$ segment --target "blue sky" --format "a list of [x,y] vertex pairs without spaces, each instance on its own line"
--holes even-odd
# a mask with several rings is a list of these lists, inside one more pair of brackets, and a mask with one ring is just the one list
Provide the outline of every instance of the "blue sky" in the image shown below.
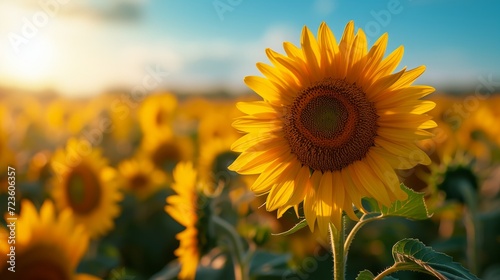
[[[214,0],[167,1],[127,0],[100,1],[46,0],[53,5],[44,6],[42,1],[14,0],[0,3],[0,85],[23,87],[34,89],[51,88],[68,95],[98,94],[112,87],[131,88],[139,84],[147,72],[146,68],[154,65],[163,69],[170,74],[161,81],[161,87],[177,90],[202,92],[217,89],[226,89],[234,93],[244,91],[243,77],[247,75],[259,75],[254,65],[258,61],[268,62],[263,50],[268,47],[282,53],[282,41],[298,44],[302,27],[306,25],[315,32],[322,21],[327,22],[339,40],[346,22],[354,19],[356,27],[364,29],[370,46],[384,31],[389,33],[388,53],[400,45],[405,45],[405,54],[401,66],[415,67],[422,64],[427,65],[427,71],[417,82],[430,84],[438,89],[475,87],[480,77],[500,81],[500,21],[498,17],[500,2],[493,1],[411,0],[351,1],[344,0],[288,1]],[[23,34],[31,23],[36,30],[28,34]]]

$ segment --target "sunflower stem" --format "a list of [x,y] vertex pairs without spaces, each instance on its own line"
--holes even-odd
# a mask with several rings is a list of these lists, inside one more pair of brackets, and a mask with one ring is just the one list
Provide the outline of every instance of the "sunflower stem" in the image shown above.
[[236,280],[249,280],[249,260],[247,259],[243,244],[239,235],[236,231],[233,226],[223,219],[213,214],[212,219],[215,225],[216,225],[222,230],[230,240],[233,246],[234,251],[233,252],[235,263],[234,265],[235,271],[234,270]]
[[344,257],[347,261],[348,252],[351,244],[357,232],[366,224],[371,221],[376,220],[376,218],[372,217],[368,217],[368,215],[364,214],[350,231],[345,241],[344,246]]
[[340,228],[336,229],[334,225],[330,223],[329,226],[330,235],[333,255],[334,266],[333,279],[336,280],[345,280],[345,271],[346,261],[344,251],[345,229],[345,216],[342,216],[342,220],[340,224]]
[[464,180],[460,180],[457,184],[458,186],[458,190],[462,193],[466,206],[464,212],[464,224],[466,232],[467,240],[467,246],[466,251],[468,266],[472,273],[477,273],[477,260],[478,250],[480,246],[480,239],[477,237],[480,236],[480,229],[479,225],[477,221],[477,196],[472,185],[468,182]]

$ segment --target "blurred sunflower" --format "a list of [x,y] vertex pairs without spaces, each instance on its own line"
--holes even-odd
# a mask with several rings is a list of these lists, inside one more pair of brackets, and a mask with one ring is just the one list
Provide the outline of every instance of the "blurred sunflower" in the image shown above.
[[268,211],[278,210],[278,218],[290,207],[296,207],[303,201],[305,217],[312,231],[317,221],[321,235],[325,236],[330,222],[339,227],[343,210],[353,219],[358,219],[353,211],[352,204],[362,210],[361,197],[372,197],[382,204],[387,206],[396,200],[406,199],[407,195],[399,188],[399,181],[394,169],[407,169],[419,164],[430,164],[430,158],[416,146],[415,140],[429,138],[432,134],[424,130],[437,126],[426,113],[436,105],[432,102],[418,99],[435,91],[431,86],[411,86],[412,82],[425,71],[425,67],[421,66],[409,71],[405,68],[392,75],[403,55],[403,46],[399,47],[387,57],[383,58],[388,39],[387,34],[382,35],[368,53],[366,37],[361,29],[354,35],[354,24],[351,20],[347,25],[339,45],[326,24],[321,23],[317,41],[308,28],[303,28],[300,49],[288,42],[284,43],[286,57],[267,48],[266,53],[274,67],[258,62],[257,67],[266,77],[245,77],[245,83],[262,97],[263,101],[237,103],[238,108],[247,115],[236,119],[232,126],[248,134],[235,141],[232,150],[242,152],[229,168],[242,174],[261,174],[251,188],[258,194],[267,194],[266,207]]
[[3,132],[0,126],[0,169],[6,171],[1,173],[0,174],[0,193],[7,192],[9,186],[8,181],[7,170],[9,166],[17,169],[17,162],[14,151],[10,148],[7,142],[8,138],[7,133]]
[[420,175],[424,181],[428,182],[427,199],[427,204],[433,214],[434,213],[433,219],[439,220],[440,224],[439,231],[441,236],[449,238],[453,232],[455,222],[463,217],[463,206],[466,205],[473,208],[477,207],[478,199],[482,182],[489,172],[488,168],[479,171],[477,167],[477,163],[474,158],[463,151],[459,151],[453,154],[447,154],[440,158],[429,166],[430,171]]
[[198,240],[199,231],[197,227],[198,221],[198,197],[196,187],[197,181],[197,172],[195,171],[191,162],[180,162],[173,171],[174,183],[171,188],[178,194],[167,197],[167,205],[164,209],[169,215],[186,228],[185,230],[177,234],[177,238],[180,242],[179,248],[175,250],[174,254],[178,257],[182,267],[178,277],[181,279],[194,279],[200,255]]
[[91,238],[97,238],[113,228],[113,219],[119,214],[120,210],[118,203],[123,197],[118,188],[115,171],[107,165],[107,160],[101,155],[101,151],[95,148],[93,149],[87,141],[73,138],[69,140],[65,149],[60,149],[55,152],[51,160],[51,166],[54,172],[57,176],[52,179],[52,195],[59,210],[68,208],[72,210],[76,221],[84,225],[88,231]]
[[477,157],[489,161],[492,159],[493,151],[498,150],[500,143],[500,128],[498,125],[499,119],[494,112],[498,108],[492,108],[488,103],[483,103],[478,106],[477,110],[473,111],[468,118],[464,119],[463,123],[457,131],[457,138],[460,145],[462,147]]
[[[65,209],[56,217],[53,203],[49,201],[44,201],[39,214],[31,201],[23,200],[21,204],[21,213],[16,222],[15,265],[15,272],[8,271],[10,248],[6,241],[0,244],[0,279],[37,279],[56,280],[71,279],[88,280],[100,278],[85,274],[77,274],[76,270],[79,263],[88,246],[89,238],[82,225],[75,226],[71,212]],[[0,231],[3,240],[7,240],[8,232],[3,226]]]
[[148,197],[160,188],[166,181],[166,174],[162,171],[156,168],[154,164],[150,160],[143,158],[137,158],[124,161],[119,165],[118,170],[122,176],[124,189],[138,197],[140,199],[144,199]]
[[198,164],[200,173],[200,177],[203,182],[212,183],[222,178],[215,178],[219,175],[226,175],[228,171],[227,167],[233,162],[237,155],[229,148],[236,138],[215,138],[204,142],[200,142],[200,151],[198,160]]
[[172,171],[174,166],[181,161],[192,160],[194,152],[194,147],[192,139],[188,137],[178,136],[173,136],[171,137],[155,137],[157,138],[149,137],[143,138],[138,154],[139,157],[145,156],[149,158],[154,164],[158,168],[165,171]]
[[144,135],[151,137],[162,136],[164,137],[173,135],[172,124],[174,113],[177,107],[177,98],[173,95],[169,93],[162,93],[149,96],[144,100],[139,109],[139,122]]
[[234,104],[232,102],[229,104],[214,104],[212,110],[201,118],[198,129],[198,135],[200,143],[203,143],[215,139],[231,139],[235,140],[239,136],[237,132],[232,128],[231,124],[232,120],[236,117],[241,116],[241,113],[237,112],[234,108]]

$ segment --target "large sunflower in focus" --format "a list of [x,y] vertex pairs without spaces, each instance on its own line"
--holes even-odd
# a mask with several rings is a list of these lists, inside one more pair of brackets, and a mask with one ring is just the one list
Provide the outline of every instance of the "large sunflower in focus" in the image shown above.
[[118,216],[120,209],[118,203],[123,196],[119,190],[116,181],[116,172],[108,166],[107,161],[101,154],[100,150],[93,148],[87,141],[74,139],[69,139],[66,149],[61,149],[55,152],[51,161],[51,166],[57,176],[53,178],[52,185],[52,195],[59,210],[68,208],[72,210],[76,221],[84,225],[93,239],[104,234],[114,227],[113,219]]
[[321,234],[326,236],[329,222],[339,227],[343,210],[352,218],[356,219],[352,205],[362,210],[361,197],[372,197],[386,207],[396,200],[403,200],[408,196],[399,188],[399,181],[394,169],[407,169],[419,164],[430,164],[430,158],[416,146],[415,140],[427,138],[432,134],[424,130],[434,127],[435,123],[425,113],[434,107],[434,102],[418,100],[434,91],[430,86],[411,86],[412,82],[424,72],[425,67],[421,66],[408,71],[404,68],[397,73],[393,73],[403,55],[402,45],[384,58],[388,38],[387,34],[382,35],[368,52],[366,35],[361,29],[354,35],[354,24],[351,20],[347,25],[339,45],[327,24],[321,23],[317,40],[306,26],[303,30],[300,49],[289,42],[284,42],[285,56],[268,49],[266,54],[274,66],[258,63],[257,67],[266,77],[245,77],[245,83],[262,97],[262,101],[237,103],[238,108],[247,115],[236,119],[232,126],[248,134],[233,143],[232,150],[242,152],[229,168],[242,174],[261,174],[251,188],[258,194],[267,194],[266,207],[268,211],[277,210],[280,217],[288,208],[296,206],[303,201],[304,215],[312,231],[317,221]]
[[7,242],[8,231],[4,228],[0,228],[0,235],[4,241],[0,246],[0,279],[33,279],[56,280],[73,279],[87,280],[99,278],[88,275],[75,273],[78,265],[87,248],[89,239],[82,226],[75,226],[70,211],[66,210],[62,212],[56,217],[53,203],[46,200],[38,213],[31,201],[24,200],[22,204],[21,213],[16,222],[16,229],[15,250],[15,272],[7,270],[11,266],[8,262],[12,253]]

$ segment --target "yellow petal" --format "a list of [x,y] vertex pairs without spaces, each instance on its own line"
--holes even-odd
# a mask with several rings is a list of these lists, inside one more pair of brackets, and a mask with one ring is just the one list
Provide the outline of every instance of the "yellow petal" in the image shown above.
[[391,142],[382,138],[383,137],[379,137],[375,140],[375,144],[383,148],[396,156],[401,157],[408,160],[410,165],[412,167],[418,164],[422,164],[427,165],[431,163],[430,159],[426,153],[424,152],[413,143],[401,142]]
[[275,185],[272,188],[270,192],[267,197],[266,204],[266,211],[273,211],[280,207],[288,205],[293,205],[298,203],[289,204],[289,201],[292,196],[294,192],[300,191],[301,186],[296,186],[294,180],[296,175],[300,170],[300,165],[297,161],[297,163],[292,163],[287,169],[283,170]]
[[[335,37],[325,22],[322,22],[319,28],[318,35],[318,42],[321,53],[321,60],[320,64],[324,70],[324,75],[329,77],[336,78],[340,78],[337,76],[336,69],[340,62],[340,58],[339,47]],[[327,65],[332,65],[328,67]]]
[[317,211],[316,211],[318,203],[317,199],[318,199],[317,191],[319,188],[320,181],[322,177],[322,173],[319,171],[314,171],[311,177],[311,186],[308,190],[304,199],[304,213],[309,227],[311,231],[314,231],[314,227],[316,222],[317,216]]
[[265,132],[261,133],[250,133],[245,135],[241,137],[237,140],[231,145],[231,150],[238,152],[256,152],[268,150],[278,146],[287,146],[286,140],[282,137],[281,133],[268,133]]
[[327,236],[329,227],[329,224],[332,217],[333,204],[332,189],[332,172],[325,172],[322,176],[320,182],[319,188],[317,190],[317,210],[316,208],[317,216],[318,226],[321,236]]
[[404,53],[404,48],[405,47],[401,46],[396,49],[384,59],[382,61],[378,66],[373,72],[373,74],[369,78],[373,80],[377,80],[381,77],[387,76],[395,70],[402,58]]
[[261,152],[247,152],[241,153],[238,157],[228,168],[230,170],[235,171],[241,174],[258,174],[263,172],[271,162],[279,159],[290,153],[288,148],[284,147],[277,147]]
[[280,92],[278,88],[274,85],[267,79],[262,77],[254,76],[248,76],[244,78],[245,84],[251,89],[259,95],[265,100],[272,102],[278,102],[280,99]]
[[259,133],[267,132],[280,131],[282,128],[282,121],[279,119],[262,119],[258,117],[254,116],[250,116],[246,116],[238,117],[232,124],[233,127],[241,131],[249,133],[256,132],[261,132]]
[[355,37],[353,45],[351,49],[351,52],[349,60],[348,73],[346,78],[349,83],[355,83],[360,75],[361,70],[362,70],[366,63],[367,46],[367,42],[365,34],[362,29],[359,29]]
[[387,46],[388,38],[388,34],[384,33],[375,43],[373,46],[370,50],[367,56],[368,58],[366,64],[366,65],[363,70],[362,73],[361,77],[369,77],[374,74],[374,71],[378,66],[382,60],[384,54]]
[[277,116],[277,113],[275,109],[268,103],[264,101],[256,101],[252,102],[240,102],[236,103],[236,107],[242,112],[249,115],[258,115],[262,118],[273,118]]
[[277,179],[283,171],[287,169],[290,165],[294,156],[289,154],[288,157],[270,163],[266,170],[263,171],[254,182],[250,188],[254,192],[258,194],[262,194],[270,191],[271,187],[275,184]]
[[307,67],[309,69],[309,73],[312,77],[316,77],[321,78],[320,72],[319,57],[320,54],[318,44],[314,36],[308,28],[304,27],[302,31],[301,42],[302,49]]

